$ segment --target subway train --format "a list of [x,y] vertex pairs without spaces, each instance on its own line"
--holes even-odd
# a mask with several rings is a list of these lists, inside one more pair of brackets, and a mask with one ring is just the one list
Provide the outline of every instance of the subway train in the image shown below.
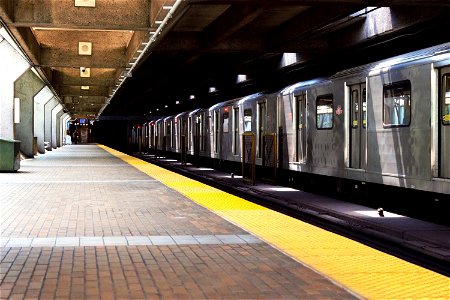
[[434,220],[441,218],[446,220],[450,214],[450,42],[440,45],[341,71],[325,78],[315,78],[290,85],[276,92],[262,92],[218,103],[208,108],[201,108],[171,116],[162,117],[129,129],[131,144],[142,146],[141,151],[152,152],[158,155],[175,156],[186,162],[200,163],[240,175],[251,184],[257,179],[272,181],[303,190],[339,196],[344,198],[401,213],[407,208],[420,216],[427,216]]

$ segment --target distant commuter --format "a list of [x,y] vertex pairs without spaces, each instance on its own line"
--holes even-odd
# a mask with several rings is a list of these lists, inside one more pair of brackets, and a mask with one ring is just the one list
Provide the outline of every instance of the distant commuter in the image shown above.
[[73,143],[76,144],[78,143],[78,133],[76,129],[73,133]]

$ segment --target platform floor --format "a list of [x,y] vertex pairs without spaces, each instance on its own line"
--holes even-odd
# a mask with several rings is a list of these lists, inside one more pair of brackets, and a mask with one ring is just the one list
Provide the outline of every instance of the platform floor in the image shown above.
[[196,181],[103,146],[95,145],[69,145],[48,152],[33,159],[21,161],[21,167],[18,173],[0,173],[1,260],[0,269],[0,299],[358,299],[400,299],[413,298],[450,299],[450,282],[449,278],[372,249],[366,246],[254,204]]

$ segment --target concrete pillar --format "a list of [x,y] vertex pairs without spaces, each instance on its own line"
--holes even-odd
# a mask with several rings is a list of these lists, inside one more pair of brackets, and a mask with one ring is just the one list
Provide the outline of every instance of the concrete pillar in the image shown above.
[[37,139],[37,143],[38,153],[45,154],[44,140],[45,132],[45,107],[46,103],[50,101],[54,96],[51,90],[46,86],[34,97],[35,106],[34,104],[34,134]]
[[10,43],[3,38],[0,33],[0,109],[0,137],[7,139],[14,139],[14,81],[21,76],[30,67],[28,62],[18,53]]
[[14,84],[14,98],[20,99],[20,123],[14,123],[14,138],[21,141],[20,146],[20,150],[26,157],[30,158],[34,157],[34,97],[45,85],[43,81],[30,69],[29,69],[17,79]]
[[62,127],[61,121],[61,117],[64,113],[63,106],[60,104],[54,109],[55,113],[55,122],[53,122],[52,126],[54,126],[53,130],[54,135],[52,134],[53,139],[53,143],[52,144],[53,148],[57,148],[62,146],[61,125]]
[[58,141],[60,137],[59,131],[60,125],[60,117],[63,113],[63,107],[59,102],[52,110],[51,115],[52,113],[52,119],[51,117],[52,122],[51,127],[51,144],[52,148],[56,149],[58,146]]
[[65,145],[65,138],[67,134],[67,121],[71,120],[70,119],[70,117],[68,113],[64,113],[61,117],[60,119],[61,125],[61,141],[62,145]]
[[47,150],[52,150],[52,112],[55,107],[59,104],[56,98],[52,97],[52,99],[45,104],[44,107],[44,143],[49,143],[49,147],[45,149]]

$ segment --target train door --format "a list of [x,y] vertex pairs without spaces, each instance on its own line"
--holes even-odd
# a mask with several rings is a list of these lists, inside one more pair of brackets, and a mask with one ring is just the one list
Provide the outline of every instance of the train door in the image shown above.
[[157,124],[157,149],[160,150],[165,150],[164,146],[165,147],[164,126],[165,121],[164,120],[160,120]]
[[176,117],[175,120],[175,129],[174,131],[175,141],[174,145],[173,145],[176,151],[180,149],[181,145],[182,133],[183,128],[181,127],[183,126],[181,117]]
[[219,126],[220,122],[220,112],[219,110],[215,110],[214,112],[213,129],[214,134],[213,138],[214,148],[214,153],[219,153],[220,149],[220,130]]
[[189,116],[187,122],[187,148],[190,152],[192,145],[192,118],[193,117]]
[[258,124],[257,125],[257,142],[258,140],[257,157],[261,159],[263,152],[263,141],[266,128],[266,102],[260,102],[261,103],[258,103],[257,115],[258,113],[257,120]]
[[367,121],[366,82],[348,86],[349,90],[350,104],[350,124],[349,128],[350,132],[349,137],[349,142],[350,160],[349,164],[350,168],[362,169],[366,169],[366,133]]
[[199,147],[199,151],[205,151],[205,124],[204,120],[205,120],[204,114],[206,113],[200,113],[197,120],[197,132]]
[[294,122],[295,126],[296,156],[296,161],[301,162],[305,161],[306,157],[306,130],[305,126],[306,118],[306,94],[304,93],[299,95],[295,96],[296,110],[295,118]]
[[187,127],[186,120],[185,116],[181,116],[178,121],[180,124],[180,130],[178,139],[179,145],[178,143],[179,148],[182,153],[187,150]]
[[193,149],[194,163],[198,163],[198,158],[200,154],[200,150],[203,150],[201,145],[201,141],[202,133],[201,135],[202,129],[201,114],[194,114],[193,117],[193,127],[194,125],[193,132]]
[[171,120],[168,120],[166,124],[166,128],[165,139],[166,141],[164,150],[169,150],[171,147],[172,137],[172,124]]
[[144,123],[143,126],[143,148],[144,152],[148,152],[148,123]]
[[152,149],[156,148],[155,147],[155,126],[154,122],[150,122],[149,125],[149,147]]
[[444,178],[450,178],[450,67],[448,66],[441,70],[442,78],[441,90],[440,95],[440,103],[441,119],[440,117],[438,136],[440,148],[439,155],[439,177]]
[[239,119],[240,121],[239,114],[239,107],[234,107],[233,110],[233,143],[232,141],[233,153],[234,155],[238,155],[240,152],[239,153],[240,147],[240,134]]

